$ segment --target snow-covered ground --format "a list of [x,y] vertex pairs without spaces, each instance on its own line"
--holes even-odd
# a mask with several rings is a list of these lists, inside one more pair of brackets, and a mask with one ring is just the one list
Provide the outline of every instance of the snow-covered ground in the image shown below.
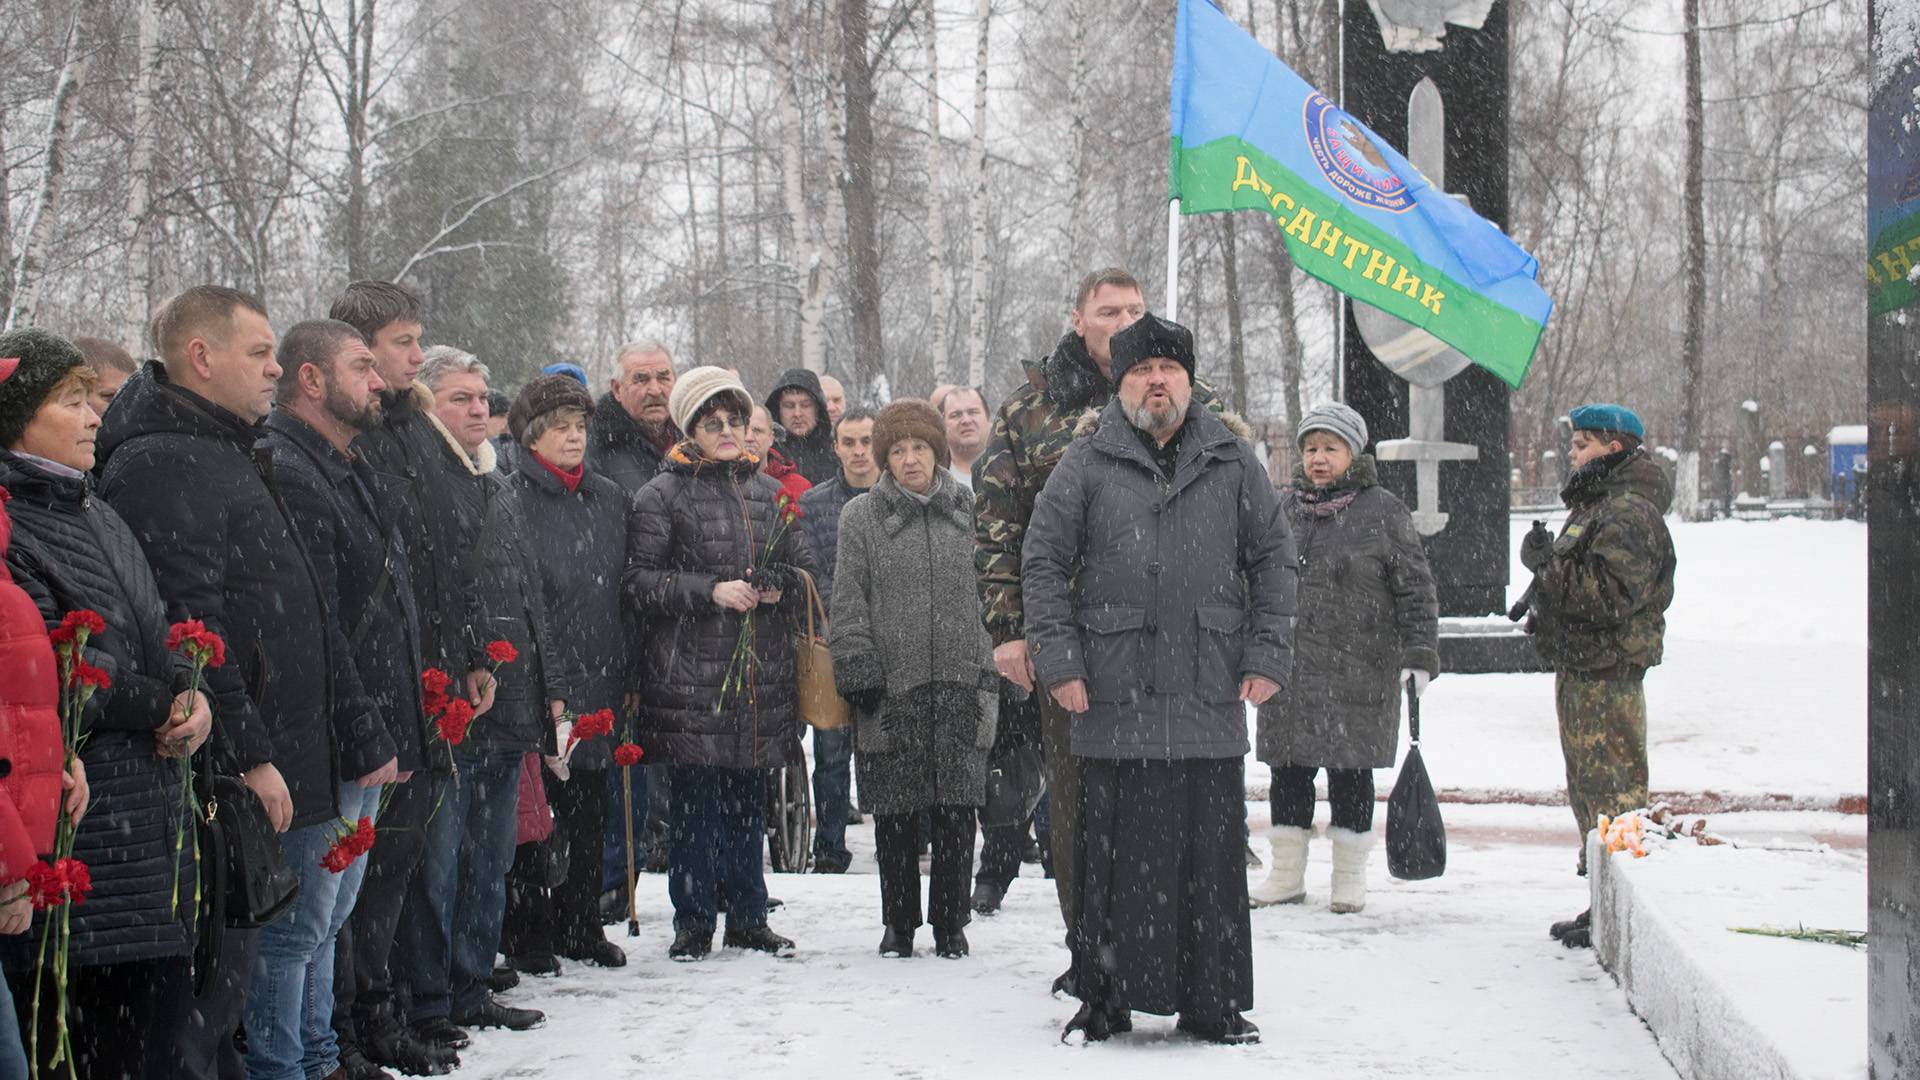
[[[1651,787],[1657,791],[1782,794],[1823,802],[1866,792],[1866,528],[1858,522],[1773,521],[1672,524],[1677,552],[1676,598],[1669,612],[1664,663],[1647,675]],[[1423,754],[1436,787],[1563,793],[1564,773],[1554,714],[1551,674],[1446,675],[1433,683],[1422,703]],[[1511,597],[1518,597],[1528,579],[1515,556]],[[1249,783],[1265,788],[1265,768],[1250,760]],[[1528,523],[1516,520],[1512,529],[1515,552]],[[1382,792],[1392,784],[1390,771],[1378,776]]]
[[[669,964],[670,914],[663,877],[642,877],[639,938],[607,928],[631,952],[630,966],[610,972],[574,964],[559,978],[530,981],[506,1000],[547,1010],[549,1023],[532,1033],[477,1032],[461,1076],[733,1077],[771,1072],[782,1077],[994,1078],[1052,1074],[1117,1080],[1165,1076],[1670,1078],[1675,1074],[1617,986],[1587,951],[1569,952],[1546,937],[1545,926],[1586,906],[1585,882],[1573,875],[1575,835],[1565,806],[1447,805],[1451,849],[1446,877],[1425,883],[1392,882],[1376,855],[1368,910],[1348,917],[1326,911],[1329,857],[1324,839],[1313,844],[1308,904],[1254,912],[1258,1047],[1207,1048],[1173,1035],[1171,1019],[1136,1016],[1136,1032],[1106,1045],[1072,1050],[1055,1041],[1074,1004],[1048,998],[1047,984],[1067,963],[1050,881],[1023,876],[1000,915],[974,921],[971,958],[947,962],[923,953],[910,961],[882,960],[870,825],[849,830],[855,865],[848,876],[769,877],[771,890],[786,901],[772,925],[800,942],[799,956],[783,961],[722,951],[701,965]],[[1782,522],[1678,525],[1679,576],[1664,665],[1648,677],[1653,788],[1832,798],[1865,790],[1865,529],[1850,523]],[[1551,792],[1564,787],[1548,675],[1446,676],[1430,688],[1425,709],[1428,767],[1441,787]],[[1864,818],[1834,813],[1776,812],[1713,816],[1714,831],[1743,838],[1824,841],[1864,864]],[[1256,831],[1267,823],[1264,801],[1248,806]],[[1249,785],[1265,785],[1264,769],[1250,761]]]

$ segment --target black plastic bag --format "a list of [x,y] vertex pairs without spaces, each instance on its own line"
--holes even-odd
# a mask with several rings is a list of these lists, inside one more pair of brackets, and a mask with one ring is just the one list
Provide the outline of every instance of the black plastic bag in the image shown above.
[[1418,699],[1408,686],[1410,747],[1389,797],[1386,831],[1386,844],[1389,872],[1393,877],[1404,880],[1421,880],[1442,876],[1446,865],[1446,836],[1438,800],[1420,752],[1419,713]]

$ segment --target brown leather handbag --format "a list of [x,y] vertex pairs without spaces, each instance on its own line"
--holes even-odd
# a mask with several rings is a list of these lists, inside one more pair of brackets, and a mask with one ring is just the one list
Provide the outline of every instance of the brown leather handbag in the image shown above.
[[826,635],[826,617],[823,604],[811,573],[796,569],[806,589],[806,617],[804,629],[797,628],[794,642],[798,707],[802,718],[815,729],[834,730],[846,726],[850,716],[849,707],[836,690],[831,656]]

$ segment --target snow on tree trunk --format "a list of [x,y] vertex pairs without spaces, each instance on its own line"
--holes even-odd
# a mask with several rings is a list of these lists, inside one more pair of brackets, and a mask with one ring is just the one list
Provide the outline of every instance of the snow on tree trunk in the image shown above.
[[79,96],[90,56],[80,40],[88,6],[77,6],[68,27],[61,70],[57,78],[51,118],[44,148],[40,189],[26,226],[24,246],[19,259],[5,325],[7,329],[33,323],[45,272],[45,263],[57,222],[59,206],[65,182],[67,157]]
[[793,271],[797,284],[801,365],[809,371],[825,371],[826,349],[825,304],[831,293],[836,259],[832,239],[839,231],[837,183],[841,155],[837,133],[830,119],[824,126],[829,176],[827,186],[828,220],[825,238],[817,237],[805,193],[804,119],[799,98],[799,75],[803,35],[794,17],[791,0],[775,0],[774,14],[777,39],[774,56],[781,130],[781,180],[794,260]]
[[927,61],[927,103],[928,115],[927,164],[928,183],[926,200],[930,317],[928,336],[930,344],[930,370],[938,381],[953,382],[957,373],[949,369],[948,332],[948,287],[943,265],[946,247],[942,182],[942,144],[940,122],[941,103],[938,90],[939,65],[938,61],[936,4],[927,0],[924,6],[924,45]]
[[971,199],[972,231],[971,267],[971,311],[969,320],[967,385],[980,386],[985,382],[987,322],[987,217],[988,189],[986,165],[986,118],[991,0],[979,0],[979,14],[973,110],[973,129],[970,150],[974,186]]
[[155,142],[153,92],[161,57],[159,37],[159,0],[143,0],[140,7],[138,65],[133,98],[133,122],[127,211],[126,290],[122,343],[134,357],[142,355],[149,306],[151,233],[148,222]]
[[1075,281],[1087,272],[1085,257],[1086,210],[1090,184],[1088,153],[1087,85],[1089,73],[1089,62],[1083,9],[1079,0],[1068,0],[1067,9],[1070,46],[1069,63],[1068,108],[1072,154],[1072,190],[1069,207],[1064,280]]

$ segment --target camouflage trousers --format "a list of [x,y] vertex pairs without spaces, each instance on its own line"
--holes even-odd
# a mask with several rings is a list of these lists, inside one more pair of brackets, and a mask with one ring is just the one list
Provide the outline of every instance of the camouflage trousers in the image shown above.
[[1644,668],[1625,666],[1597,671],[1557,671],[1555,687],[1558,722],[1566,769],[1568,799],[1582,837],[1578,872],[1586,874],[1585,834],[1595,826],[1598,815],[1612,816],[1648,805],[1648,775]]
[[1058,705],[1044,688],[1036,687],[1034,693],[1040,696],[1044,758],[1048,785],[1050,844],[1058,903],[1071,940],[1077,921],[1080,900],[1079,845],[1081,806],[1080,775],[1071,748],[1071,715]]

